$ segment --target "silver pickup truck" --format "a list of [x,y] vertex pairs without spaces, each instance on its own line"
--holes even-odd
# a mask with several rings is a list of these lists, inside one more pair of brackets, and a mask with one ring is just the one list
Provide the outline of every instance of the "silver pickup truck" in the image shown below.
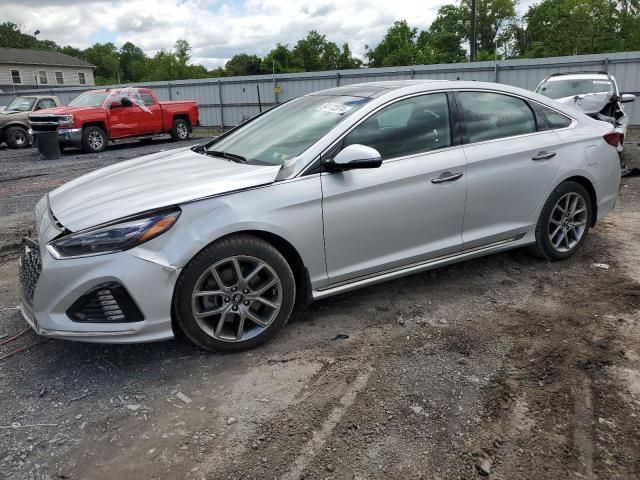
[[5,141],[9,148],[25,148],[31,144],[32,137],[28,120],[28,113],[35,111],[63,105],[56,96],[46,95],[30,95],[17,97],[5,108],[0,111],[0,145]]

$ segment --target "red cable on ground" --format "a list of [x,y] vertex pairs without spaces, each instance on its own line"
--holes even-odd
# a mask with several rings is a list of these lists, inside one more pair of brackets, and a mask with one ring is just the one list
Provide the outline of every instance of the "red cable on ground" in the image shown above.
[[50,339],[44,339],[33,343],[14,351],[2,356],[0,356],[0,362],[16,354],[26,350],[37,345],[45,342],[49,340]]
[[28,327],[26,329],[20,332],[14,336],[1,342],[0,341],[0,346],[7,344],[21,337],[30,331],[31,329],[32,328]]

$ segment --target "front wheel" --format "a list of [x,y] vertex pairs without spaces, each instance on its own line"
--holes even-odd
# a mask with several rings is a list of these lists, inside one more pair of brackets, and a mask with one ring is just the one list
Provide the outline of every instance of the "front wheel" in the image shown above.
[[90,126],[83,129],[82,136],[82,148],[85,153],[96,153],[104,151],[107,145],[108,139],[105,131],[101,128],[97,126]]
[[254,347],[271,339],[287,321],[292,313],[296,294],[296,286],[291,268],[281,253],[265,240],[249,235],[236,235],[215,242],[196,255],[183,270],[177,283],[174,298],[174,312],[177,325],[188,338],[203,349],[214,351],[239,351]]
[[27,130],[19,126],[14,126],[7,129],[6,134],[6,142],[9,148],[15,149],[27,147],[29,145],[28,136]]
[[190,129],[189,124],[186,120],[182,119],[175,119],[173,123],[171,131],[171,137],[175,140],[185,140],[189,138],[190,133]]
[[574,254],[584,241],[591,225],[593,212],[590,195],[582,185],[572,181],[568,181],[561,184],[552,192],[544,206],[536,227],[536,242],[533,248],[537,255],[550,260],[562,260],[568,258]]

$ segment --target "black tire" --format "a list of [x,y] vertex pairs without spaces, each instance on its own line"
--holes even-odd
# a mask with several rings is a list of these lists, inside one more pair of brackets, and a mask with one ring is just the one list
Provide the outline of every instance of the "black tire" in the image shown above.
[[[592,200],[590,195],[586,189],[578,183],[572,181],[568,181],[561,184],[552,191],[543,208],[536,226],[535,234],[536,242],[532,247],[532,252],[539,257],[551,260],[563,260],[568,258],[575,254],[585,240],[592,222],[593,215]],[[568,194],[573,194],[578,195],[584,200],[585,216],[579,220],[585,222],[583,231],[578,241],[568,249],[565,244],[561,244],[562,249],[566,249],[566,251],[560,250],[553,245],[550,238],[550,225],[552,225],[551,217],[557,204],[560,199],[564,198]]]
[[190,123],[183,119],[176,119],[173,121],[172,128],[170,134],[173,139],[179,141],[186,140],[190,137],[191,129],[189,124]]
[[7,129],[5,133],[6,143],[9,148],[16,149],[25,148],[29,146],[28,135],[27,131],[25,128],[18,126],[12,126]]
[[[183,334],[194,343],[205,350],[231,352],[253,348],[271,339],[289,320],[295,303],[296,293],[296,284],[291,268],[281,253],[269,243],[255,236],[238,234],[216,241],[199,252],[182,271],[175,287],[173,302],[174,321]],[[192,295],[203,276],[207,276],[212,266],[236,255],[256,259],[270,267],[280,280],[281,290],[280,308],[267,326],[263,328],[247,320],[248,324],[248,338],[244,340],[227,340],[216,338],[201,327],[196,319],[192,310]],[[231,307],[237,299],[228,297],[224,299]],[[220,325],[214,315],[210,329]],[[226,323],[232,329],[236,328],[236,317],[233,321]],[[219,300],[222,307],[223,298]]]
[[[105,150],[108,142],[108,139],[105,131],[101,127],[95,126],[90,126],[83,129],[82,136],[82,150],[86,153],[98,153]],[[97,142],[96,138],[101,138],[101,141]]]

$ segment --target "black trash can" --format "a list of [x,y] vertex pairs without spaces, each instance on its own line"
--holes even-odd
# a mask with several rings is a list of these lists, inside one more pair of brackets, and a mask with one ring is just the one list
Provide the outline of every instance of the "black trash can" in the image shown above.
[[41,159],[51,160],[60,158],[61,153],[59,143],[57,130],[51,132],[39,132],[37,135],[37,141],[38,149],[41,155]]

